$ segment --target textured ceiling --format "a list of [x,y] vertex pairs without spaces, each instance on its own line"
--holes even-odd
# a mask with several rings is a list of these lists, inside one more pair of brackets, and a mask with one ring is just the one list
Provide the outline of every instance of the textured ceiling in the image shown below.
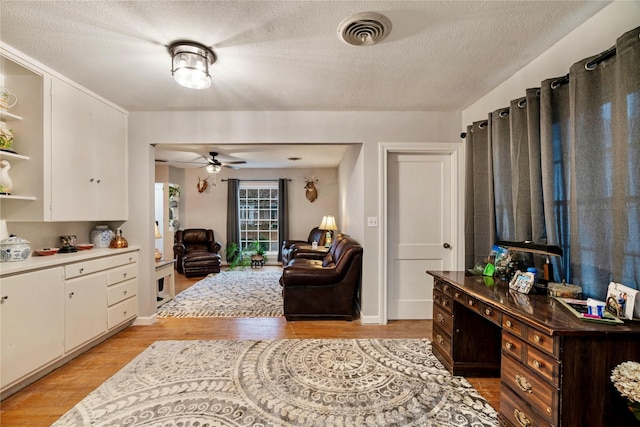
[[[21,1],[1,0],[0,5],[0,40],[130,111],[176,110],[437,111],[460,111],[491,90],[602,8],[608,2],[560,1],[179,1]],[[179,87],[171,77],[167,46],[177,39],[193,40],[212,47],[219,58],[213,68],[213,86],[209,89],[200,91]],[[347,17],[366,11],[381,12],[392,21],[392,32],[379,45],[354,48],[337,37],[337,26]]]

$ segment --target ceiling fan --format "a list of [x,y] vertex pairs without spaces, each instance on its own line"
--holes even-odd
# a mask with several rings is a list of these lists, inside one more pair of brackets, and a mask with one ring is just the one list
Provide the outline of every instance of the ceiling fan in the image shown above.
[[201,159],[196,158],[192,160],[166,160],[156,159],[156,163],[169,163],[177,166],[177,164],[187,164],[200,165],[197,167],[206,167],[208,173],[216,173],[220,172],[221,168],[225,167],[233,169],[238,169],[237,165],[247,164],[246,160],[230,160],[234,158],[232,157],[227,161],[221,161],[217,158],[220,153],[212,151],[208,156],[200,154]]

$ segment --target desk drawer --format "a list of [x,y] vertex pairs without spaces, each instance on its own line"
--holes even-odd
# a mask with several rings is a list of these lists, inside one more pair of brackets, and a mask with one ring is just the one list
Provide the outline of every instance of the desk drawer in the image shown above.
[[437,305],[433,305],[434,315],[434,325],[436,325],[442,329],[450,336],[452,335],[453,331],[453,319],[451,313],[447,312],[441,307]]
[[504,385],[502,384],[500,394],[500,410],[501,416],[507,419],[513,426],[532,427],[550,427],[553,425],[539,415],[521,399]]
[[538,413],[552,423],[557,423],[557,413],[559,394],[558,390],[544,381],[535,374],[513,359],[503,354],[502,358],[501,377],[502,384],[506,385],[524,400],[530,404]]
[[482,316],[499,326],[501,325],[502,313],[498,310],[488,305],[481,303],[479,309],[480,307],[480,312]]
[[512,356],[520,362],[524,360],[524,356],[526,353],[526,345],[523,341],[504,331],[503,330],[502,337],[502,351]]
[[524,329],[522,323],[509,316],[505,314],[502,317],[502,328],[510,333],[519,337],[524,337],[523,333]]
[[533,328],[529,327],[527,333],[527,341],[534,346],[542,350],[547,353],[559,357],[556,344],[554,338],[537,330]]
[[436,325],[434,325],[433,332],[433,337],[432,346],[439,351],[442,355],[446,356],[450,360],[452,360],[452,341],[451,337],[445,331],[441,329]]
[[112,285],[123,281],[137,277],[137,263],[136,263],[113,269],[108,272],[108,285]]
[[452,299],[444,294],[444,293],[434,290],[433,298],[435,303],[433,307],[439,306],[449,313],[452,313],[452,307],[453,303]]
[[560,363],[552,357],[536,349],[531,346],[527,346],[526,350],[527,356],[527,365],[532,370],[548,380],[557,386],[559,385],[560,369]]

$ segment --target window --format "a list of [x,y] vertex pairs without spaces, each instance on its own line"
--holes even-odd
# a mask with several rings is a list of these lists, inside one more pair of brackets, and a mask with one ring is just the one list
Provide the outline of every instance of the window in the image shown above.
[[247,181],[240,183],[238,199],[240,237],[240,249],[244,249],[256,241],[260,242],[261,246],[266,249],[268,255],[277,255],[279,242],[278,219],[278,182],[255,182]]

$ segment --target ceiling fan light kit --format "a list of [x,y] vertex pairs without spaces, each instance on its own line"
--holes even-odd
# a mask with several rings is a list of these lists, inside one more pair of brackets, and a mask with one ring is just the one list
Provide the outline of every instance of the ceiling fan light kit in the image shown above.
[[205,89],[211,87],[211,76],[209,70],[210,66],[217,60],[216,56],[212,50],[205,46],[195,42],[187,41],[178,41],[169,46],[169,52],[172,58],[172,74],[177,83],[183,86],[194,89]]

